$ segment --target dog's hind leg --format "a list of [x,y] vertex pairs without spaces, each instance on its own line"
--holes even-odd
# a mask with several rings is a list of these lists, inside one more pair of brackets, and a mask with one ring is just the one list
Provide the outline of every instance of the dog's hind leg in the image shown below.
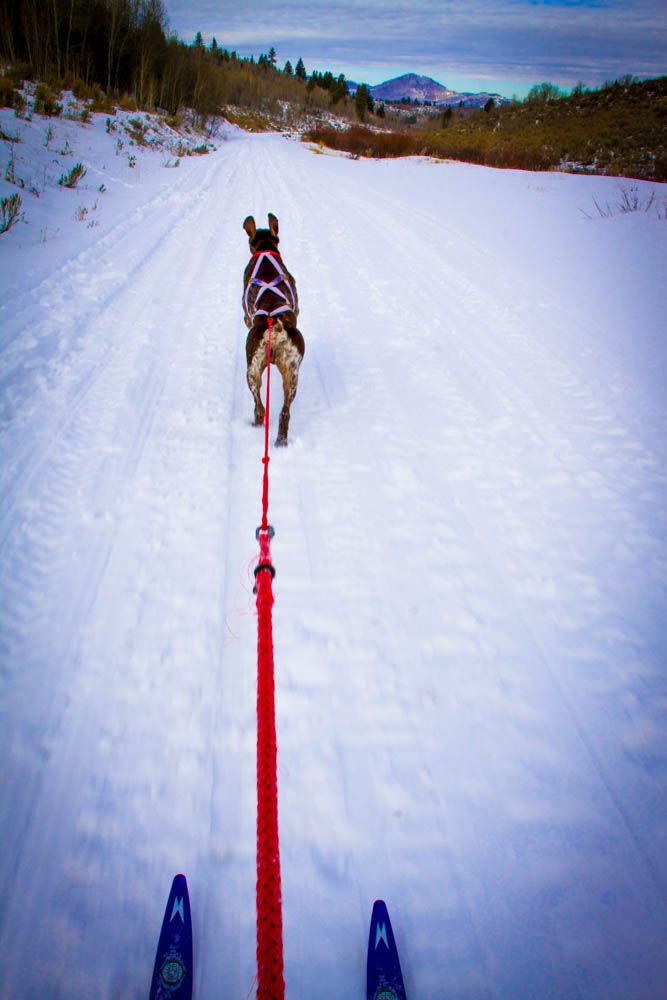
[[261,397],[262,376],[267,365],[266,350],[262,343],[263,334],[253,329],[249,333],[246,344],[247,364],[247,382],[254,400],[254,426],[262,426],[265,410]]
[[278,432],[275,443],[278,447],[287,445],[287,441],[290,417],[290,407],[297,393],[299,368],[302,358],[301,354],[295,348],[284,353],[277,362],[277,366],[280,372],[283,384],[284,400],[279,419]]
[[254,422],[255,426],[261,426],[264,420],[265,408],[261,398],[261,390],[263,373],[266,368],[266,360],[256,355],[256,357],[247,370],[247,382],[254,399]]

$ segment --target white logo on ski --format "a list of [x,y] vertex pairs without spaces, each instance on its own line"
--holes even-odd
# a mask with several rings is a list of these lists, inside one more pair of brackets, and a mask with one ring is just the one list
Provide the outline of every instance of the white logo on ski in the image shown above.
[[184,897],[178,898],[177,896],[174,901],[170,922],[172,921],[177,913],[179,914],[181,919],[182,923],[184,923]]
[[384,923],[380,924],[379,921],[376,927],[376,933],[375,948],[377,949],[380,940],[383,940],[386,947],[389,948],[386,929],[386,925]]

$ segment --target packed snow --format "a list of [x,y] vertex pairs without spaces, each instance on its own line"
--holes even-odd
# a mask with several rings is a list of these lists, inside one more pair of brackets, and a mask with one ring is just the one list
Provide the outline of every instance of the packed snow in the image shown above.
[[[193,910],[197,999],[247,998],[254,993],[256,619],[252,587],[260,516],[263,434],[254,427],[246,375],[240,280],[249,255],[242,219],[278,215],[284,261],[297,280],[306,350],[287,448],[270,452],[279,789],[286,981],[289,1000],[363,998],[366,942],[373,899],[388,901],[410,1000],[665,1000],[667,994],[667,376],[666,187],[597,177],[505,171],[430,160],[358,161],[280,137],[224,129],[203,156],[177,156],[164,129],[155,145],[137,145],[124,122],[20,119],[1,111],[3,165],[0,196],[21,193],[23,219],[0,237],[2,283],[0,583],[2,594],[0,733],[3,765],[0,941],[2,997],[115,1000],[147,996],[162,912],[174,873],[187,873]],[[78,161],[87,172],[72,190],[57,182]],[[629,187],[642,210],[621,211]]]

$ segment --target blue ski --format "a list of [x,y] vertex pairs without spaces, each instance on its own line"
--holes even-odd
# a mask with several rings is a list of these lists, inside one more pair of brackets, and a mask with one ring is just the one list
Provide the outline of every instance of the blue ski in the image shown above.
[[370,927],[367,964],[367,1000],[406,1000],[406,996],[397,949],[386,905],[383,900],[376,900],[373,907]]
[[188,890],[185,875],[177,874],[173,881],[166,907],[157,948],[149,1000],[191,1000],[193,983],[193,953],[191,916]]

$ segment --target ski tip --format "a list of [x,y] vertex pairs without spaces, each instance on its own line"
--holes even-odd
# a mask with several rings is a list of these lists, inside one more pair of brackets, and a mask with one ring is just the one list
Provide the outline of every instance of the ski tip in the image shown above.
[[369,933],[367,967],[367,1000],[405,1000],[405,991],[397,948],[387,907],[384,900],[378,898],[373,905]]
[[183,873],[179,873],[174,876],[172,883],[172,892],[179,892],[187,896],[189,896],[186,876]]
[[191,1000],[193,981],[193,955],[192,926],[189,896],[186,878],[183,873],[178,873],[173,878],[164,914],[156,952],[149,1000]]
[[383,919],[388,920],[388,909],[386,903],[383,899],[376,899],[373,904],[371,919],[371,924],[375,923],[379,919]]

